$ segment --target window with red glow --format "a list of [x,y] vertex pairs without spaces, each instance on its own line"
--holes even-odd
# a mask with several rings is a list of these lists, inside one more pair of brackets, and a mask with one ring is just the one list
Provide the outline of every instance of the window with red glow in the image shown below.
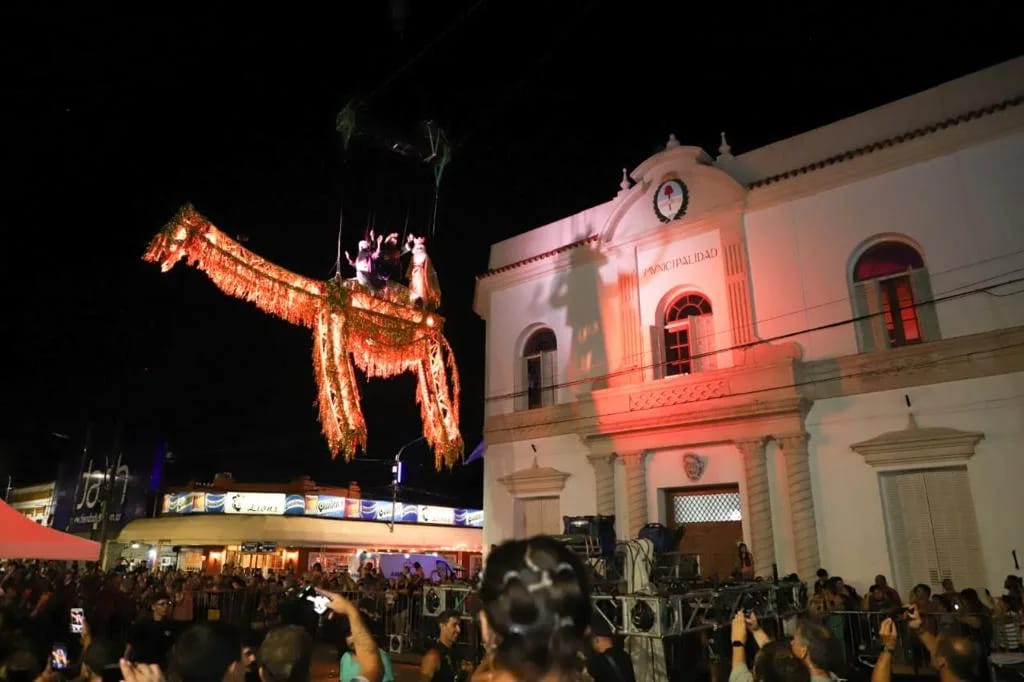
[[882,306],[885,316],[887,330],[891,346],[896,347],[921,342],[921,337],[910,279],[907,275],[883,280],[879,282]]
[[923,340],[919,320],[910,273],[924,269],[923,259],[916,249],[903,242],[888,241],[876,244],[865,251],[858,260],[854,269],[854,280],[859,283],[871,280],[877,281],[881,310],[884,316],[890,347],[895,347],[919,343]]
[[666,311],[664,321],[665,376],[688,374],[692,371],[692,341],[690,333],[689,318],[712,313],[711,303],[699,294],[684,294],[675,300]]
[[910,270],[920,269],[924,267],[923,259],[913,247],[901,242],[882,242],[871,247],[863,253],[858,261],[854,270],[854,281],[862,281],[906,273]]

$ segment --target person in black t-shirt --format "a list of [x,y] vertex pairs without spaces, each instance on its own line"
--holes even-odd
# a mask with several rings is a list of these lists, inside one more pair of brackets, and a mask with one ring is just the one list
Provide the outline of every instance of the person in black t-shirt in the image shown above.
[[444,612],[438,617],[439,637],[422,658],[420,678],[421,682],[454,682],[460,677],[460,669],[456,664],[452,647],[458,639],[461,629],[461,614],[453,609]]
[[605,619],[599,614],[594,613],[591,629],[591,641],[592,649],[588,654],[586,664],[588,674],[593,678],[594,682],[636,682],[635,673],[630,656],[613,637],[611,628]]
[[153,595],[151,603],[152,618],[138,621],[132,625],[129,631],[124,657],[130,661],[138,663],[149,663],[165,666],[168,652],[177,634],[177,624],[169,618],[171,607],[171,600],[166,593],[159,592]]

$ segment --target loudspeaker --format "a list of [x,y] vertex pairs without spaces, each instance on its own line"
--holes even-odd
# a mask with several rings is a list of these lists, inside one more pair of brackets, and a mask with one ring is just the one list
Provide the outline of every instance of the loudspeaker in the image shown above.
[[615,515],[587,515],[585,516],[563,516],[564,536],[581,536],[592,539],[590,544],[595,546],[597,555],[611,558],[614,554],[616,544]]
[[655,554],[661,554],[667,552],[676,550],[678,546],[674,547],[671,546],[673,535],[666,526],[660,523],[648,523],[641,528],[638,534],[638,539],[646,539],[652,542]]

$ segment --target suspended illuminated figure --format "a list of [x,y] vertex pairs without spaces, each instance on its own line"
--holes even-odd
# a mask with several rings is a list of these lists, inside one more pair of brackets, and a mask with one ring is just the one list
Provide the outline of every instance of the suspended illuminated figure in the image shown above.
[[[372,264],[361,259],[374,259],[384,241],[392,245],[393,235],[379,239],[371,234],[352,263],[357,270],[356,278],[321,281],[303,277],[264,260],[229,237],[187,204],[153,239],[143,259],[158,264],[165,273],[182,259],[206,273],[218,288],[284,320],[311,328],[314,336],[313,362],[318,388],[319,415],[325,437],[334,456],[341,452],[347,460],[366,447],[367,434],[354,367],[358,367],[369,377],[391,377],[409,370],[418,376],[417,396],[426,440],[434,450],[436,467],[451,466],[462,456],[463,442],[459,429],[459,377],[453,354],[442,332],[443,320],[433,310],[439,302],[440,290],[420,289],[415,281],[410,288],[390,280],[379,288],[372,278]],[[429,266],[423,238],[415,238],[414,259],[418,248],[421,265]]]

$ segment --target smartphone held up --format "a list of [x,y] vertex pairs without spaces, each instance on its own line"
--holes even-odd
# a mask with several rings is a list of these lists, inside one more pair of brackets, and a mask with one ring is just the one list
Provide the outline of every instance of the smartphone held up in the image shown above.
[[306,600],[312,603],[313,611],[320,616],[326,612],[331,601],[329,597],[319,594],[313,586],[309,586],[305,589],[304,589],[302,594]]
[[57,643],[53,645],[51,652],[51,669],[55,671],[62,671],[67,669],[69,665],[69,658],[67,645],[61,643]]

